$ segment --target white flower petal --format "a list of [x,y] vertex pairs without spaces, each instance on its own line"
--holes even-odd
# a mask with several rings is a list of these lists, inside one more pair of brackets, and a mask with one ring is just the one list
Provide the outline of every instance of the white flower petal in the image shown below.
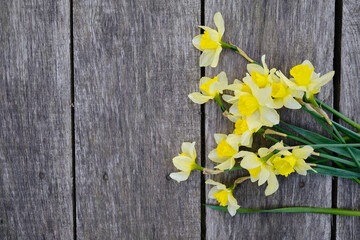
[[182,172],[178,172],[172,173],[169,175],[172,179],[177,181],[178,182],[184,181],[187,180],[190,174],[190,172],[186,172],[180,171]]
[[220,45],[218,48],[217,47],[214,55],[210,66],[214,68],[215,67],[217,67],[219,59],[220,54],[222,50],[222,48]]
[[217,12],[214,16],[214,21],[220,35],[220,37],[222,37],[224,33],[225,30],[223,17],[222,16],[220,12]]
[[308,146],[303,146],[305,147],[294,149],[293,148],[292,152],[295,158],[302,159],[307,159],[314,151],[314,149],[312,147]]
[[226,134],[214,134],[214,138],[217,144],[219,144],[223,139],[226,140],[227,136]]
[[203,50],[200,46],[201,39],[203,35],[201,34],[196,36],[195,36],[192,41],[193,45],[199,50],[201,51]]
[[183,142],[181,148],[183,153],[184,153],[191,158],[194,159],[197,157],[195,147],[195,142],[189,143],[191,142]]
[[[249,153],[245,156],[244,157],[240,164],[241,166],[242,167],[246,169],[253,169],[261,165],[262,164],[259,159],[254,153],[248,152]],[[244,152],[246,151],[242,151],[240,152]]]
[[288,95],[288,96],[284,98],[284,105],[286,108],[293,109],[299,109],[301,108],[301,104],[297,101],[290,95]]
[[275,174],[273,173],[271,173],[268,178],[268,185],[265,191],[265,195],[268,196],[274,193],[278,189],[279,185],[278,181]]
[[176,168],[182,171],[188,172],[192,170],[191,168],[193,164],[195,161],[189,157],[185,156],[177,156],[173,158],[173,163]]
[[234,164],[235,166],[235,159],[232,157],[228,158],[227,160],[220,164],[214,167],[215,168],[222,170],[230,169],[233,168]]
[[199,92],[194,92],[188,95],[188,96],[193,102],[197,104],[201,104],[205,103],[211,99],[213,99],[213,97],[211,96],[206,96],[202,94]]
[[201,67],[210,66],[208,65],[212,64],[214,57],[216,53],[216,50],[212,49],[205,49],[201,55],[200,58],[200,65]]

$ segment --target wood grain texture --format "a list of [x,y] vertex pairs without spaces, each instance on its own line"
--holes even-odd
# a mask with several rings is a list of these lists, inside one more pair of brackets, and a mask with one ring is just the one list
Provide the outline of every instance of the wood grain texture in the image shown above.
[[[334,29],[334,1],[240,1],[226,2],[218,0],[206,0],[205,5],[206,24],[214,27],[213,18],[215,12],[220,11],[224,17],[226,30],[223,40],[228,42],[230,37],[231,42],[241,47],[254,59],[260,61],[261,54],[266,54],[267,65],[281,70],[288,75],[290,68],[308,59],[314,64],[316,72],[325,73],[332,70]],[[331,239],[331,216],[308,214],[250,214],[238,215],[232,218],[230,215],[207,209],[206,214],[207,239],[280,239]],[[268,197],[264,196],[265,186],[259,187],[255,183],[247,182],[239,186],[234,193],[241,207],[264,209],[268,208],[294,206],[312,206],[331,207],[332,191],[331,178],[309,174],[305,177],[293,174],[286,178],[279,175],[280,188],[276,193]],[[225,49],[221,54],[219,66],[214,69],[206,68],[206,75],[212,76],[222,71],[227,72],[230,83],[236,78],[241,79],[245,76],[247,62],[240,55]],[[229,133],[233,131],[233,124],[229,123],[221,116],[221,112],[215,104],[208,104],[206,108],[206,152],[211,151],[216,145],[213,139],[213,133]],[[280,114],[282,120],[316,131],[321,131],[321,127],[314,122],[306,112],[283,109]],[[332,103],[332,86],[330,84],[323,88],[319,98],[330,104]],[[245,172],[237,172],[227,177],[218,175],[214,178],[229,185],[240,175],[244,176]],[[263,146],[270,143],[260,138],[255,139],[255,147]],[[210,160],[206,160],[211,165]]]
[[[359,2],[354,0],[345,0],[343,3],[342,47],[341,58],[340,104],[340,112],[357,122],[360,122],[360,109],[359,105],[360,101],[360,84],[359,80],[360,76],[360,71],[359,67],[360,63],[360,9]],[[344,179],[338,179],[338,196],[337,207],[347,209],[360,210],[360,186],[354,182]],[[339,216],[337,218],[336,235],[338,239],[359,239],[360,231],[359,227],[360,223],[360,218]]]
[[0,239],[73,239],[72,181],[71,134],[70,61],[70,23],[69,19],[70,13],[69,1],[0,1],[0,122],[1,126],[0,137]]
[[179,184],[168,177],[169,173],[176,171],[170,159],[180,153],[182,141],[196,141],[198,153],[200,156],[200,106],[192,103],[187,97],[188,93],[196,90],[196,84],[200,78],[200,69],[198,65],[199,52],[191,45],[191,38],[199,33],[197,26],[200,22],[200,1],[146,1],[109,0],[105,1],[74,1],[75,96],[76,167],[77,231],[78,239],[198,239],[200,235],[200,174],[196,172],[192,173],[188,181]]

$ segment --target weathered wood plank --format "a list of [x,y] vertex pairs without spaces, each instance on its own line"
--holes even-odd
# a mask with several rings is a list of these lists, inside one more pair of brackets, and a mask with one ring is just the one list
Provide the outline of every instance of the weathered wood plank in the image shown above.
[[179,184],[169,179],[168,174],[175,170],[170,159],[180,153],[181,141],[197,141],[198,156],[200,152],[200,107],[187,99],[187,94],[196,90],[196,84],[200,78],[200,69],[198,65],[199,52],[191,45],[191,38],[200,32],[195,25],[200,23],[200,1],[146,1],[109,0],[105,1],[74,1],[75,94],[76,164],[77,233],[79,239],[195,239],[200,237],[200,173],[193,173],[187,182]]
[[[358,1],[350,0],[345,0],[343,3],[343,14],[342,37],[341,68],[340,107],[340,111],[344,114],[357,122],[360,122],[360,109],[359,105],[360,95],[360,84],[359,80],[360,76],[360,71],[359,67],[360,61],[360,7]],[[338,179],[338,199],[337,203],[339,208],[342,208],[358,210],[360,209],[360,189],[359,185],[351,181],[344,179]],[[337,218],[336,235],[338,239],[358,239],[360,234],[360,228],[359,230],[360,218],[339,216]]]
[[70,44],[69,18],[70,14],[69,1],[32,1],[1,1],[0,20],[0,118],[1,125],[0,138],[0,239],[73,239],[72,181],[71,134],[70,63]]
[[[217,0],[207,0],[205,4],[206,25],[213,24],[213,16],[218,10],[223,14],[225,22],[225,29],[224,42],[230,38],[233,43],[243,48],[253,59],[260,61],[261,54],[266,54],[267,65],[280,69],[288,75],[289,69],[308,58],[314,65],[317,72],[325,73],[332,70],[334,27],[334,1],[252,1],[241,1],[225,2]],[[240,236],[245,239],[331,239],[331,216],[325,216],[309,214],[252,214],[238,215],[232,218],[229,214],[220,213],[209,209],[206,212],[207,231],[206,235],[208,239],[234,239]],[[279,176],[280,189],[269,198],[264,195],[265,186],[259,188],[255,183],[247,182],[237,188],[234,193],[240,205],[247,208],[267,208],[293,206],[314,206],[331,207],[331,178],[318,176],[310,174],[306,177],[293,174],[286,178]],[[233,125],[226,122],[217,106],[210,104],[206,106],[206,153],[216,146],[213,137],[213,133],[230,133],[233,129]],[[231,83],[235,78],[242,79],[245,75],[247,61],[239,55],[225,50],[220,58],[220,65],[215,69],[206,69],[206,75],[214,75],[222,71],[226,72]],[[310,117],[304,112],[283,109],[280,115],[283,120],[320,132],[320,127],[312,123]],[[325,100],[328,104],[332,104],[332,88],[331,84],[322,89],[320,98]],[[232,174],[224,180],[224,176],[213,177],[230,185],[239,174]],[[256,146],[264,145],[264,140],[260,138],[254,142]]]

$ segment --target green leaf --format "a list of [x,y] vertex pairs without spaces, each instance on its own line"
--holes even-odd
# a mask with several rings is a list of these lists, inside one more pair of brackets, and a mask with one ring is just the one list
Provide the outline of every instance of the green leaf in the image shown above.
[[[338,215],[351,216],[355,216],[359,217],[360,215],[360,211],[342,209],[330,208],[308,207],[289,207],[285,208],[281,208],[264,210],[256,209],[239,208],[236,213],[291,213],[310,213],[327,214]],[[215,210],[219,211],[228,212],[227,207],[211,205],[205,204],[205,206]]]
[[[348,169],[350,168],[342,169],[338,168],[324,165],[317,164],[317,166],[312,168],[317,171],[317,174],[334,176],[339,177],[352,179],[355,178],[359,178],[360,176],[360,172],[355,171]],[[314,173],[313,171],[312,173]]]
[[336,127],[337,128],[343,133],[353,139],[358,142],[360,142],[360,134],[357,133],[347,128],[336,122],[333,122],[332,120],[332,122]]
[[[285,125],[294,131],[310,141],[316,144],[339,144],[338,142],[311,131],[307,130],[291,125],[287,123],[283,122]],[[349,158],[353,158],[349,152],[346,148],[342,147],[336,147],[333,146],[329,147],[324,147],[324,148]],[[360,156],[360,150],[352,147],[348,147],[353,151],[354,154]]]

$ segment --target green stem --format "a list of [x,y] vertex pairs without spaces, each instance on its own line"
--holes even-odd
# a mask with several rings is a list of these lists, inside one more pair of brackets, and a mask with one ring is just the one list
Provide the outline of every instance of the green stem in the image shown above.
[[323,108],[330,112],[341,119],[357,129],[360,130],[360,124],[357,123],[353,121],[336,110],[322,102],[316,98],[315,97],[316,102]]
[[[327,214],[338,215],[351,216],[355,216],[360,217],[360,211],[341,209],[331,208],[309,207],[286,207],[288,208],[283,208],[269,209],[265,210],[255,209],[239,208],[236,213],[310,213]],[[215,210],[226,212],[228,212],[227,207],[211,205],[206,204],[204,205]]]
[[222,112],[225,112],[226,110],[226,109],[223,105],[223,103],[219,94],[216,94],[214,98],[217,103],[220,107]]
[[342,144],[341,143],[337,144],[315,144],[303,145],[299,145],[303,147],[306,146],[310,146],[314,148],[331,147],[346,147],[344,148],[351,147],[360,147],[360,143],[346,143]]
[[234,168],[224,170],[224,172],[227,172],[236,170],[243,169],[241,166],[236,166],[238,167],[232,167]]

